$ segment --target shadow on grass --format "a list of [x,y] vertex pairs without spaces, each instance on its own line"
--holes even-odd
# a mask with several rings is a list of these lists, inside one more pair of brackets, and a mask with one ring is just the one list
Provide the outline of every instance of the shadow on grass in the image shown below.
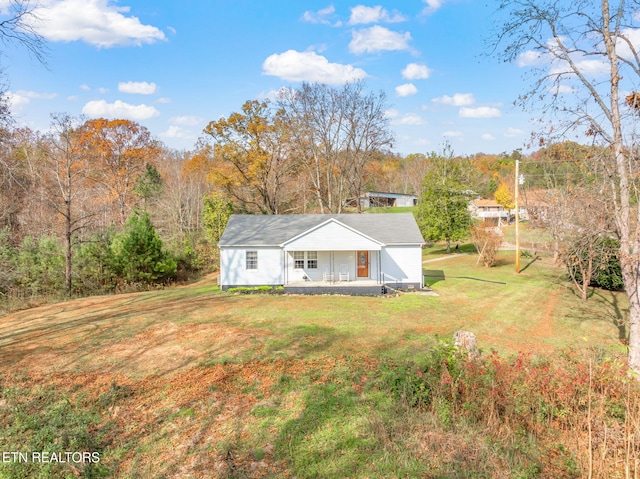
[[331,349],[334,343],[347,339],[347,335],[343,333],[338,333],[335,328],[317,325],[318,324],[300,324],[292,327],[276,339],[272,339],[266,343],[266,349],[267,353],[278,355],[281,354],[303,357],[324,352]]
[[[69,358],[69,364],[79,363],[82,359],[93,356],[100,347],[133,337],[154,326],[166,326],[169,322],[182,323],[192,314],[212,306],[231,311],[237,301],[232,297],[218,294],[214,296],[205,291],[196,295],[181,296],[173,294],[164,296],[157,293],[142,293],[120,298],[116,296],[97,299],[105,303],[98,306],[90,305],[90,300],[80,303],[74,301],[46,307],[39,316],[37,311],[25,311],[12,314],[4,324],[0,325],[0,345],[5,353],[0,358],[0,366],[9,367],[34,352],[61,351]],[[223,322],[232,320],[232,314],[228,312],[216,315],[216,322]],[[130,354],[139,354],[138,350]]]
[[618,330],[618,339],[622,342],[628,342],[628,337],[627,324],[629,320],[629,307],[625,308],[620,305],[619,292],[617,295],[615,292],[593,288],[592,297],[595,297],[605,304],[609,306],[609,310],[606,318],[611,321]]
[[429,287],[437,283],[446,279],[445,274],[443,270],[423,270],[424,282],[425,286]]
[[304,408],[296,418],[288,420],[283,426],[276,441],[276,449],[280,457],[286,459],[295,475],[299,477],[314,477],[337,478],[366,476],[370,469],[370,458],[378,449],[377,440],[364,432],[357,419],[362,413],[357,394],[350,388],[343,384],[326,383],[313,386],[306,394]]
[[532,264],[541,259],[540,257],[536,256],[528,263],[522,268],[520,270],[521,274],[523,272],[531,266]]

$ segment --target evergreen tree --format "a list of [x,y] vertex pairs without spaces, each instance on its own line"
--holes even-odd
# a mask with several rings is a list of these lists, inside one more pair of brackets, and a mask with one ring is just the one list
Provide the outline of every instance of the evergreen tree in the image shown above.
[[[424,238],[430,241],[445,240],[447,245],[447,253],[449,253],[451,242],[460,240],[468,235],[472,222],[468,206],[469,201],[467,188],[457,181],[454,168],[444,168],[433,169],[423,180],[423,192],[415,212],[416,220]],[[449,162],[447,158],[441,158],[438,162]]]
[[113,240],[112,247],[116,261],[116,267],[119,274],[125,281],[132,282],[154,283],[164,281],[175,277],[177,266],[176,260],[163,249],[163,244],[152,224],[148,213],[134,212],[126,222],[124,231]]

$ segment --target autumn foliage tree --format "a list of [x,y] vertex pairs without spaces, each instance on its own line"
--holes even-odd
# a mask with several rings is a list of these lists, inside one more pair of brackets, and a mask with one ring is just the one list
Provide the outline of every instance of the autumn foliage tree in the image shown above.
[[509,210],[515,208],[515,204],[513,195],[510,190],[510,189],[506,183],[501,183],[498,187],[494,194],[494,197],[497,203]]
[[133,193],[136,186],[138,177],[144,173],[147,164],[155,165],[161,147],[145,127],[129,120],[116,119],[112,120],[101,118],[90,120],[84,123],[81,133],[81,146],[84,157],[91,161],[93,167],[100,175],[98,179],[103,187],[103,196],[107,202],[112,203],[117,213],[114,218],[118,224],[123,225],[136,202],[136,197]]
[[229,117],[210,122],[203,131],[213,139],[213,145],[209,152],[212,159],[212,163],[209,175],[212,183],[221,188],[238,202],[241,209],[268,214],[284,213],[292,207],[294,189],[293,184],[296,180],[296,172],[299,164],[296,156],[292,151],[289,139],[290,127],[282,112],[272,110],[267,101],[261,102],[253,100],[245,102],[241,112],[232,113]]

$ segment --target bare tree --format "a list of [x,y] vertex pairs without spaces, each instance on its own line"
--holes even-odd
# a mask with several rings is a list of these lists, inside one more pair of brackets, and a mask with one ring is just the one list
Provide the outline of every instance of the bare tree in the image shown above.
[[41,21],[37,14],[37,4],[29,0],[10,0],[0,5],[0,40],[5,46],[14,45],[20,46],[26,49],[35,58],[42,64],[46,64],[46,56],[47,52],[46,45],[42,36],[38,31],[37,27]]
[[41,140],[40,145],[43,156],[38,169],[39,183],[46,193],[47,204],[62,218],[64,226],[65,266],[65,285],[67,292],[71,293],[72,283],[72,247],[74,239],[79,231],[85,228],[96,213],[90,207],[96,203],[91,200],[92,181],[91,176],[95,172],[82,154],[79,129],[81,125],[81,121],[65,114],[52,115],[52,133]]
[[172,242],[181,242],[185,237],[202,229],[202,221],[203,197],[212,190],[206,179],[206,172],[195,169],[189,168],[193,155],[186,152],[178,152],[165,150],[159,157],[158,165],[165,185],[155,204],[154,211],[154,221],[166,237]]
[[295,150],[302,160],[312,186],[321,212],[341,212],[350,197],[358,199],[365,183],[364,176],[366,165],[376,153],[392,146],[392,136],[388,128],[388,120],[385,116],[386,98],[383,92],[377,94],[364,92],[364,82],[359,81],[345,84],[341,89],[331,88],[323,84],[303,84],[299,90],[285,90],[280,93],[279,104],[286,113],[292,126],[291,134]]
[[626,105],[620,93],[624,91],[636,91],[640,77],[640,57],[635,36],[639,22],[637,1],[581,0],[568,1],[546,0],[504,0],[498,12],[504,15],[494,47],[502,49],[502,58],[531,68],[533,82],[531,90],[521,97],[523,103],[541,100],[546,118],[551,121],[553,129],[561,134],[586,134],[596,144],[602,145],[607,153],[600,158],[600,166],[608,180],[608,200],[612,207],[617,235],[620,241],[620,257],[625,288],[630,301],[629,366],[640,374],[640,230],[636,226],[640,221],[638,205],[633,201],[637,171],[636,121],[633,104]]

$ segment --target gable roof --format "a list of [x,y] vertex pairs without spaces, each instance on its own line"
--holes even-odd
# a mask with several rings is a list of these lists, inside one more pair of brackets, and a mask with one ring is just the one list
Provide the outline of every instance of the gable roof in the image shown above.
[[408,213],[393,213],[391,214],[305,214],[283,215],[232,215],[219,242],[219,246],[278,246],[332,219],[385,245],[423,244],[424,240],[412,214]]

